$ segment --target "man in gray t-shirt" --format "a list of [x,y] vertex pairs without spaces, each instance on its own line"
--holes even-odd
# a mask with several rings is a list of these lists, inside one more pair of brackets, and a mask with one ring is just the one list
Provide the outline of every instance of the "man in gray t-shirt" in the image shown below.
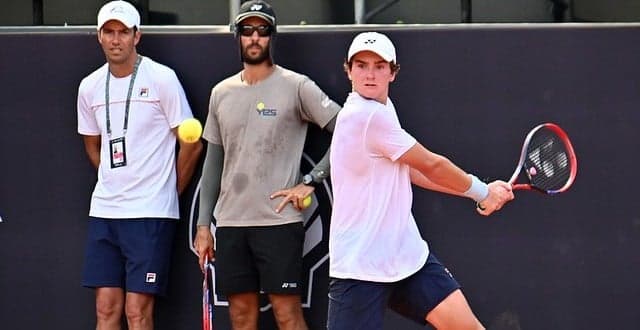
[[[279,329],[306,329],[300,302],[300,288],[304,232],[301,213],[305,198],[312,194],[315,186],[329,174],[327,155],[312,171],[300,178],[300,165],[308,126],[310,122],[332,133],[339,107],[310,78],[274,64],[271,54],[271,41],[276,29],[275,14],[270,5],[260,0],[254,0],[243,3],[235,20],[235,31],[241,51],[243,70],[217,84],[212,90],[203,137],[209,142],[202,174],[199,215],[195,246],[202,269],[206,257],[216,260],[216,292],[228,297],[232,328],[257,328],[259,301],[258,295],[261,290],[268,294]],[[216,220],[216,250],[210,228],[212,213]]]

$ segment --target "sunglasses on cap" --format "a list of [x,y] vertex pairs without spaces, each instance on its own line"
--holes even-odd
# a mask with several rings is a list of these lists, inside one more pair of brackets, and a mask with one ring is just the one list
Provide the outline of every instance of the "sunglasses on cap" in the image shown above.
[[270,36],[272,32],[272,27],[268,25],[260,25],[256,26],[250,25],[239,25],[238,28],[239,34],[243,36],[247,36],[248,37],[253,35],[254,31],[257,31],[259,36],[262,37]]

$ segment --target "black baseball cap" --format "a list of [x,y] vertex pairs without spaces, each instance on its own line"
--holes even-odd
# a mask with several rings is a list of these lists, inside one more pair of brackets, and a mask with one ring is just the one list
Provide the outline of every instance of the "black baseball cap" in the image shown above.
[[243,20],[249,17],[258,17],[263,19],[270,25],[275,28],[276,24],[276,16],[274,11],[272,7],[267,2],[260,0],[251,0],[243,3],[240,8],[238,14],[235,19],[234,24],[236,26]]

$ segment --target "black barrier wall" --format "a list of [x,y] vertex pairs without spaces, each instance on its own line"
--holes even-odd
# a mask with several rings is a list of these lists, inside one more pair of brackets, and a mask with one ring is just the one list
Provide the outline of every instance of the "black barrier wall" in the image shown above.
[[[415,190],[414,213],[425,239],[461,283],[474,311],[488,329],[640,329],[637,300],[640,295],[640,214],[636,205],[636,152],[639,148],[640,98],[640,25],[568,25],[477,25],[394,28],[375,26],[369,29],[385,30],[395,42],[402,68],[390,92],[404,127],[430,149],[446,154],[459,165],[483,178],[507,178],[514,169],[526,131],[542,122],[556,122],[569,133],[579,158],[578,180],[568,193],[552,197],[518,191],[516,200],[490,219],[477,215],[471,201]],[[89,200],[96,175],[85,156],[81,138],[76,132],[76,99],[79,80],[105,62],[92,28],[35,31],[0,30],[0,178],[0,324],[2,329],[89,329],[94,327],[93,291],[79,287]],[[144,29],[140,52],[176,69],[197,118],[205,120],[210,87],[241,68],[233,36],[213,28],[164,30]],[[343,102],[350,87],[341,67],[349,42],[360,28],[300,29],[283,27],[277,39],[275,55],[277,63],[310,76],[336,101]],[[199,329],[201,277],[189,246],[191,205],[197,186],[195,181],[182,201],[182,225],[174,247],[172,279],[169,296],[157,302],[156,329]],[[326,226],[309,252],[314,258],[305,264],[308,269],[315,267],[311,299],[305,314],[312,329],[323,329],[326,311],[327,264],[322,262]],[[311,160],[319,158],[319,148],[326,145],[329,138],[312,129],[307,151]],[[328,190],[308,222],[309,229],[319,216],[326,222],[331,197]],[[415,329],[419,328],[389,312],[385,329]],[[217,329],[228,329],[227,308],[216,307]],[[261,329],[274,329],[269,309],[262,314]]]

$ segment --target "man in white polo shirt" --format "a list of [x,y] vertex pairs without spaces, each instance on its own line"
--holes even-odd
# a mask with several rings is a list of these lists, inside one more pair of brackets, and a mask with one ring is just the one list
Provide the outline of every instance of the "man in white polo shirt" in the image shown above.
[[82,284],[96,290],[97,329],[120,329],[121,319],[125,310],[129,329],[153,329],[154,296],[166,293],[173,238],[179,215],[178,195],[189,183],[202,148],[201,142],[189,144],[181,141],[179,151],[176,157],[176,129],[183,120],[193,117],[183,89],[173,70],[137,53],[136,46],[140,39],[140,17],[134,6],[124,1],[113,1],[103,5],[98,14],[98,39],[108,62],[83,79],[78,90],[78,131],[83,137],[86,151],[91,163],[98,169],[98,178],[91,200],[86,256]]

